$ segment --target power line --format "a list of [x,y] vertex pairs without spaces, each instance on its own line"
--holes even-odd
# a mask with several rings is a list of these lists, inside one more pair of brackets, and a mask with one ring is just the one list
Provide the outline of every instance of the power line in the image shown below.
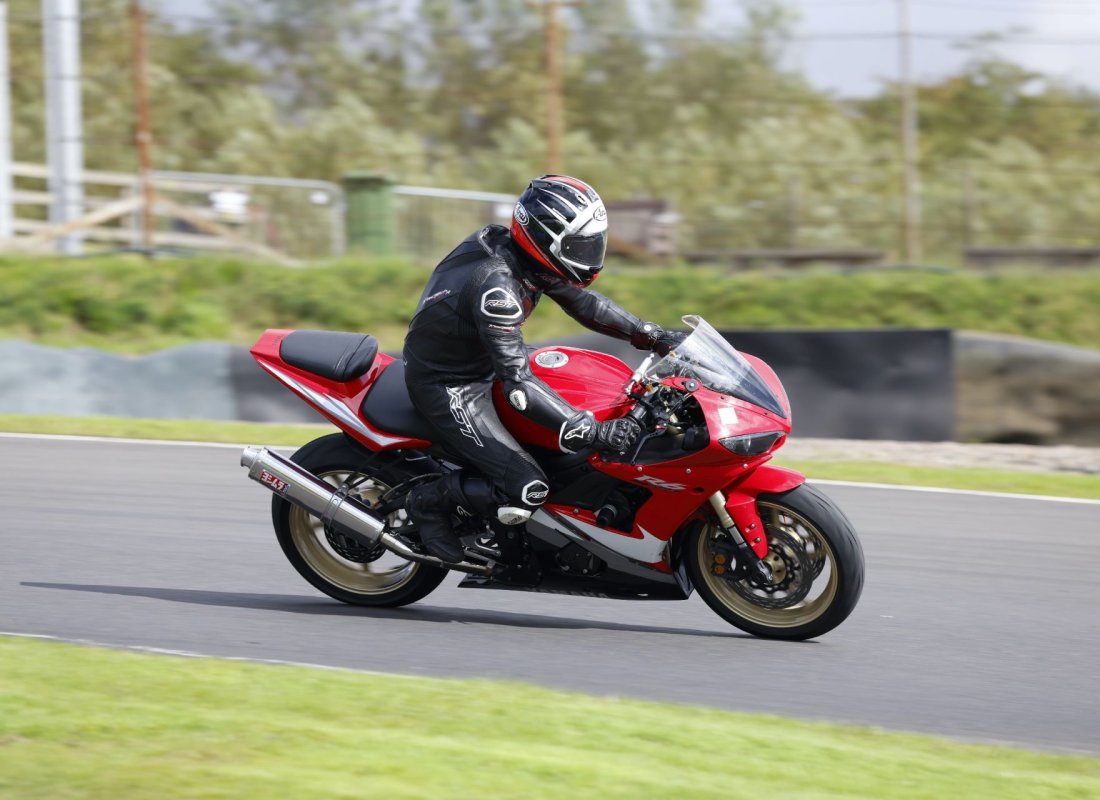
[[[649,40],[742,41],[749,41],[744,31],[660,30],[598,26],[587,26],[574,31],[581,35],[617,36]],[[534,36],[541,33],[543,29],[531,25],[491,26],[475,25],[437,27],[421,22],[395,26],[365,25],[363,32],[369,34],[397,35],[411,32],[432,32],[445,34],[466,35],[509,33]],[[780,37],[784,41],[857,41],[861,40],[882,41],[898,39],[898,31],[819,31]],[[1100,45],[1100,38],[1055,37],[1029,33],[1007,32],[998,35],[998,41],[1026,44],[1075,45]],[[220,19],[161,13],[157,15],[160,20],[184,22],[203,27],[231,27],[254,29],[256,24],[243,20]],[[971,34],[936,31],[914,31],[911,35],[916,39],[955,41],[970,38]],[[310,24],[297,24],[298,29],[331,31],[334,26]]]
[[[747,41],[745,31],[661,30],[594,26],[576,29],[576,33],[584,35],[618,36],[646,40]],[[420,22],[386,26],[366,24],[363,29],[364,34],[398,35],[414,32],[429,32],[452,35],[471,35],[509,33],[530,36],[539,35],[542,29],[532,25],[490,25],[436,26]],[[782,41],[812,42],[817,41],[887,41],[899,38],[898,31],[871,30],[867,31],[818,31],[779,37]],[[1062,37],[1037,33],[1009,31],[997,34],[994,43],[1063,46],[1087,46],[1100,44],[1100,37]],[[254,31],[256,24],[250,21],[167,13],[149,14],[151,20],[185,23],[196,27],[215,28],[245,28]],[[957,41],[973,38],[973,34],[941,31],[912,31],[911,38],[934,41]],[[124,21],[124,15],[104,10],[99,12],[84,12],[77,16],[82,23],[116,24]],[[41,19],[35,16],[9,15],[9,24],[41,25]],[[329,32],[341,26],[297,23],[293,27],[299,30],[319,30]],[[866,0],[834,0],[838,4],[882,4]],[[944,2],[944,6],[958,7],[959,3]],[[937,0],[924,0],[934,4]]]
[[[848,98],[825,95],[788,95],[739,93],[729,101],[733,104],[752,104],[781,107],[801,107],[806,106],[859,108],[877,103],[890,102],[890,98],[882,95],[856,98]],[[1100,96],[1083,98],[1076,101],[1062,99],[1054,100],[1042,95],[1021,95],[1013,98],[1011,102],[986,101],[979,99],[966,99],[966,108],[975,108],[1037,112],[1065,109],[1100,113]],[[177,71],[160,64],[171,79],[181,84],[199,87],[214,86],[262,88],[277,79],[259,73],[255,77],[233,76],[214,76],[207,74]],[[86,70],[81,77],[86,81],[115,83],[118,78],[118,69],[110,69],[96,72]],[[11,79],[14,85],[37,85],[41,80],[41,72],[25,69]],[[252,66],[241,62],[228,62],[235,66],[246,67]],[[957,106],[948,104],[945,108],[950,111],[957,111]],[[919,86],[921,90],[935,87]]]

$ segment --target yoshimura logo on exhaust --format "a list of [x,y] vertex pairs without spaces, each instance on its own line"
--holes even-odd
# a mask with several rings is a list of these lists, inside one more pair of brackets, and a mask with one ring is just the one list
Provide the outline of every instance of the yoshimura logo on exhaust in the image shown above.
[[273,491],[282,496],[286,494],[288,487],[287,483],[266,470],[261,470],[259,477],[259,482],[268,486]]

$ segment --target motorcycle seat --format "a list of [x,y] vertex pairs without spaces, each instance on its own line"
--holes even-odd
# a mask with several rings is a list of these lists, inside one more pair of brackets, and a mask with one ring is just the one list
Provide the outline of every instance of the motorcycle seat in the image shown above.
[[346,382],[359,378],[370,368],[378,352],[378,341],[370,335],[356,333],[312,330],[295,330],[285,337],[280,346],[280,356],[286,363],[332,380]]
[[431,441],[435,438],[434,430],[413,406],[405,382],[405,364],[400,360],[395,360],[383,370],[366,395],[360,409],[361,415],[373,426],[385,432],[403,436]]

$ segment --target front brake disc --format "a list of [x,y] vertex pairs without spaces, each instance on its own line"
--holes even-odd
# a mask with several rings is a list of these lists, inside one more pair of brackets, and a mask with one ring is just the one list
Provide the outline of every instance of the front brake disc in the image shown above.
[[815,577],[814,564],[804,548],[802,539],[785,531],[770,529],[768,533],[769,550],[764,559],[772,570],[772,581],[765,582],[753,576],[728,577],[727,582],[736,593],[747,601],[764,608],[789,608],[803,601],[808,595]]

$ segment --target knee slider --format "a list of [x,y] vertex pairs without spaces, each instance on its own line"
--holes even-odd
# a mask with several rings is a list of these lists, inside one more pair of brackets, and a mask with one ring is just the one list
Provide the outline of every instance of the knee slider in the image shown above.
[[501,506],[497,511],[497,520],[504,525],[509,526],[520,525],[526,523],[530,518],[533,512],[527,509],[510,506]]

